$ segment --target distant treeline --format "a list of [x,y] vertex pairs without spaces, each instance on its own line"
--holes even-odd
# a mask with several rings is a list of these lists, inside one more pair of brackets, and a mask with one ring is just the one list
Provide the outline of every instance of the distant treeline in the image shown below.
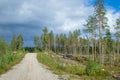
[[35,47],[24,47],[25,51],[30,52],[34,52],[35,51]]

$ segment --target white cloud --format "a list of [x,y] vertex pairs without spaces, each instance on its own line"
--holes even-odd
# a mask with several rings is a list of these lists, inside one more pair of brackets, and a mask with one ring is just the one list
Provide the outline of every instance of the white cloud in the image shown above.
[[120,12],[116,12],[115,9],[111,8],[112,9],[108,9],[107,12],[106,16],[108,19],[108,24],[110,27],[110,31],[113,33],[115,33],[114,24],[115,26],[116,20],[117,19],[120,17]]
[[[1,12],[5,12],[4,13],[2,16],[0,13],[0,17],[5,18],[2,20],[0,20],[0,23],[25,23],[33,21],[33,22],[42,26],[47,26],[51,28],[54,27],[54,30],[60,29],[62,31],[66,31],[73,30],[79,27],[80,28],[81,28],[86,19],[88,15],[92,14],[93,8],[90,6],[86,6],[86,4],[90,1],[88,0],[47,0],[47,2],[44,0],[23,0],[16,2],[14,1],[16,0],[12,0],[9,5],[9,3],[9,1],[6,2],[4,1],[3,0],[4,4],[8,4],[8,5],[4,6]],[[18,3],[19,2],[21,3]],[[7,6],[9,7],[6,7]]]
[[[89,15],[93,14],[93,10],[94,10],[92,6],[88,6],[87,4],[92,0],[46,0],[48,1],[42,0],[22,0],[18,1],[12,0],[11,1],[7,0],[1,0],[0,7],[1,12],[0,13],[0,23],[6,23],[4,24],[15,23],[24,23],[28,24],[28,22],[31,22],[35,24],[39,24],[39,26],[46,26],[50,28],[51,29],[56,30],[60,30],[64,32],[71,30],[77,29],[78,28],[82,29],[84,24],[86,20]],[[107,16],[109,20],[108,23],[109,24],[111,28],[111,32],[114,32],[113,26],[115,23],[115,21],[118,17],[120,13],[120,12],[114,12],[116,11],[112,8],[108,7],[107,12]]]
[[[87,4],[88,0],[81,0],[81,3],[80,1],[79,5],[75,6],[63,5],[59,7],[63,8],[56,11],[55,21],[59,22],[57,23],[63,23],[57,27],[60,27],[58,29],[62,31],[66,31],[64,32],[68,31],[72,31],[79,28],[82,29],[83,28],[83,24],[84,24],[88,16],[92,14],[93,10],[93,7],[91,6],[86,6],[85,1]],[[72,1],[71,4],[73,3]],[[75,3],[77,4],[79,3]]]

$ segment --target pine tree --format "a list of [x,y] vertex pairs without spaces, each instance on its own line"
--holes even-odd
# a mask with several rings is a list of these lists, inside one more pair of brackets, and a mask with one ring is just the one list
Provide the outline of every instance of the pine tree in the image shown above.
[[54,50],[54,34],[52,30],[49,34],[49,48],[50,50]]
[[[92,52],[94,55],[94,61],[96,61],[96,34],[97,24],[97,20],[94,14],[93,16],[89,16],[87,21],[85,25],[83,26],[85,26],[85,30],[83,31],[87,32],[89,37],[88,38],[90,39],[90,36],[93,41],[92,44],[93,42],[92,48]],[[90,40],[87,42],[89,43]],[[89,46],[89,44],[87,45]],[[88,47],[88,48],[89,48],[90,47]]]
[[111,64],[110,66],[112,66],[112,58],[113,47],[112,44],[113,46],[113,41],[111,37],[110,29],[108,28],[106,28],[106,35],[104,43],[105,42],[104,44],[106,44],[104,48],[106,51],[105,51],[109,58],[108,57],[109,60],[110,65]]
[[55,52],[59,53],[57,52],[61,51],[59,50],[60,46],[59,48],[60,44],[59,46],[60,42],[60,39],[58,33],[55,38]]
[[22,35],[19,35],[17,39],[17,49],[20,49],[18,50],[22,49],[24,42]]
[[73,35],[71,31],[69,33],[69,44],[68,42],[69,48],[69,52],[70,54],[73,53],[73,41],[74,43],[73,39]]
[[97,27],[98,25],[98,30],[99,34],[98,32],[99,38],[99,56],[100,54],[99,59],[100,64],[104,63],[103,62],[102,58],[103,60],[103,55],[102,51],[103,53],[102,48],[102,30],[103,32],[107,24],[107,18],[105,17],[106,11],[104,5],[104,0],[96,0],[95,4],[94,5],[95,11],[95,15],[98,22],[96,23],[98,23]]
[[46,26],[43,30],[43,33],[41,37],[42,39],[43,48],[44,50],[48,50],[48,43],[49,39],[48,30]]
[[6,54],[7,52],[8,44],[7,46],[6,40],[2,40],[0,37],[0,56]]
[[39,36],[35,36],[34,39],[34,43],[36,47],[36,49],[40,50],[41,48],[41,44],[42,46],[41,41],[41,40]]
[[[120,53],[120,16],[116,21],[115,29],[116,31],[115,35],[117,40],[116,42],[117,44],[117,54],[119,57]],[[119,62],[118,59],[117,62]]]
[[18,50],[17,49],[17,37],[18,36],[14,35],[12,40],[11,43],[11,49],[14,51]]

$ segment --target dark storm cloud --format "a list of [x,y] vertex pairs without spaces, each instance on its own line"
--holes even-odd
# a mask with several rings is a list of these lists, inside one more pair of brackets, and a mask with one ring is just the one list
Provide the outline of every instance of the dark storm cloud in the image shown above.
[[13,35],[16,34],[22,34],[24,38],[25,42],[25,46],[29,45],[33,45],[33,39],[35,35],[39,35],[42,33],[42,29],[46,26],[47,27],[51,30],[52,30],[56,33],[67,32],[70,30],[73,30],[78,28],[82,28],[83,23],[85,23],[85,20],[89,14],[90,13],[94,10],[93,9],[91,6],[87,6],[87,5],[90,0],[0,0],[0,36],[7,39],[7,41],[11,42],[9,41],[11,40]]

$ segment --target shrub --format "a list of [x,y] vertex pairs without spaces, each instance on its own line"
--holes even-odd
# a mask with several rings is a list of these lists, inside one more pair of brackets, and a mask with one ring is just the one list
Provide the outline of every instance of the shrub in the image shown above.
[[84,70],[86,70],[86,74],[90,76],[107,76],[108,75],[108,71],[105,70],[102,65],[101,65],[90,60],[89,60],[86,65],[86,69]]
[[15,54],[11,53],[4,54],[1,58],[0,56],[0,74],[5,72],[11,68],[11,66],[12,66],[17,63],[21,61],[24,56],[24,53],[22,53],[22,54],[18,52],[18,53]]
[[[65,62],[63,61],[65,60],[63,60],[57,56],[57,55],[51,53],[49,54],[38,53],[37,57],[38,61],[39,61],[46,65],[56,73],[61,74],[63,72],[76,75],[83,75],[85,72],[85,68],[82,67],[78,65],[74,65],[68,64]],[[52,56],[54,55],[54,57]]]
[[83,75],[85,72],[84,68],[80,66],[76,65],[68,65],[65,67],[65,71],[68,73],[70,73],[76,75]]

